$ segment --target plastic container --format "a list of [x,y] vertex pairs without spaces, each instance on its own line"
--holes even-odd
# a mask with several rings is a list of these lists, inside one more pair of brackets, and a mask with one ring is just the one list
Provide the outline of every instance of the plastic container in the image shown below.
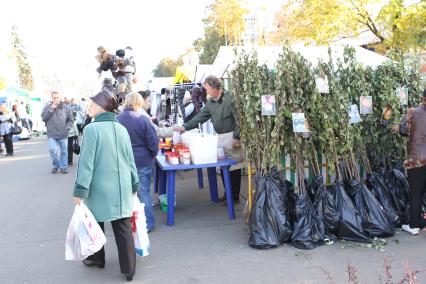
[[220,159],[225,159],[226,155],[225,157],[224,149],[222,148],[217,148],[217,158]]
[[189,148],[191,156],[191,160],[193,164],[202,164],[217,163],[217,148],[218,140],[216,135],[203,134],[191,132],[189,133],[184,133],[182,136],[182,140],[187,147]]
[[169,157],[169,163],[173,165],[178,165],[179,163],[179,155],[176,153],[172,152],[172,153]]
[[[167,194],[161,194],[163,195],[159,195],[160,206],[162,211],[165,212],[167,212]],[[176,194],[175,197],[174,207],[176,207]]]
[[191,157],[190,152],[188,148],[185,148],[180,150],[180,162],[183,164],[187,165],[191,163]]
[[166,146],[170,148],[171,148],[172,140],[172,138],[166,138],[165,141]]

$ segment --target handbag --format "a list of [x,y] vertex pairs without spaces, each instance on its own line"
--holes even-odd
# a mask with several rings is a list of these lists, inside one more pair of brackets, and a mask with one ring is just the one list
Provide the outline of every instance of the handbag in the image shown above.
[[73,148],[72,148],[74,153],[77,155],[81,154],[80,153],[80,147],[78,139],[79,138],[75,139],[74,140],[73,144]]
[[22,127],[20,127],[20,126],[16,124],[12,124],[11,129],[12,136],[13,135],[18,135],[22,133]]

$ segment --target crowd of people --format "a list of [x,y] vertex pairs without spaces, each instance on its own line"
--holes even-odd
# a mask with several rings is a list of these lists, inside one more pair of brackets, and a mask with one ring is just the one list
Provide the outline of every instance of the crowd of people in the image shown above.
[[[26,130],[28,137],[32,134],[33,123],[29,114],[28,106],[22,101],[18,103],[13,105],[11,111],[7,108],[6,104],[0,104],[0,137],[2,138],[6,151],[5,156],[14,156],[13,143],[13,135],[18,135],[22,132],[22,128]],[[1,144],[0,142],[0,155],[3,151]]]
[[[121,272],[128,281],[132,280],[136,270],[136,259],[131,220],[134,196],[144,204],[148,233],[156,227],[150,188],[155,157],[158,153],[159,138],[173,137],[174,132],[182,133],[198,127],[209,120],[218,136],[219,147],[223,147],[225,153],[238,163],[230,171],[232,195],[234,203],[239,203],[241,179],[241,169],[244,165],[244,156],[241,146],[238,119],[233,96],[224,90],[220,80],[213,76],[206,77],[202,85],[193,84],[190,89],[180,86],[162,89],[160,100],[156,100],[156,106],[152,106],[152,98],[157,95],[150,90],[134,92],[136,65],[131,55],[131,47],[117,51],[115,55],[108,53],[104,47],[98,47],[99,73],[108,70],[112,72],[113,77],[104,79],[101,89],[96,95],[91,97],[87,106],[84,98],[79,103],[74,99],[68,100],[58,91],[51,92],[51,101],[43,108],[41,116],[47,127],[48,147],[52,162],[51,173],[68,173],[68,167],[73,165],[73,155],[76,145],[80,148],[76,179],[73,192],[73,197],[76,204],[84,202],[91,211],[103,230],[105,222],[111,222],[118,251]],[[403,226],[404,230],[413,234],[418,233],[421,226],[421,203],[426,190],[426,104],[426,90],[424,90],[422,103],[417,108],[410,110],[403,124],[391,128],[396,132],[409,137],[408,158],[405,164],[410,185],[410,223]],[[17,106],[11,114],[4,106],[0,104],[0,132],[6,147],[7,155],[13,155],[13,145],[10,128],[18,121],[31,131],[31,123],[27,116],[17,114],[25,112]],[[103,268],[105,264],[105,253],[103,249],[83,261],[84,265]],[[226,199],[223,195],[221,201],[226,205]]]
[[[84,201],[102,228],[105,222],[111,222],[117,244],[121,273],[131,282],[135,273],[135,253],[131,223],[133,196],[137,196],[144,205],[148,233],[154,229],[155,223],[151,193],[151,184],[154,160],[158,153],[159,138],[172,137],[175,131],[183,132],[194,128],[210,119],[216,132],[222,135],[228,149],[234,149],[241,161],[241,150],[239,140],[239,131],[232,97],[223,91],[219,79],[212,76],[206,78],[204,86],[193,85],[190,90],[179,87],[175,89],[166,88],[161,91],[161,99],[156,101],[157,106],[152,106],[151,101],[156,94],[151,91],[134,92],[131,77],[126,77],[126,88],[120,85],[125,81],[120,79],[121,67],[117,66],[117,58],[126,58],[127,48],[124,53],[119,49],[114,57],[104,49],[98,48],[100,64],[98,71],[110,70],[114,74],[113,78],[104,79],[100,92],[91,98],[88,109],[89,123],[85,122],[82,127],[77,126],[83,121],[74,122],[73,111],[77,113],[81,110],[71,102],[68,106],[61,102],[60,93],[52,92],[52,102],[43,109],[42,119],[47,123],[48,143],[53,165],[52,173],[60,172],[65,173],[72,160],[67,161],[66,144],[70,145],[76,138],[74,127],[84,128],[73,196],[76,204]],[[88,266],[96,266],[101,268],[105,266],[105,253],[103,248],[82,262]],[[239,202],[241,167],[231,171],[231,179],[234,201]],[[134,61],[129,57],[132,66],[135,67]],[[213,100],[207,101],[207,93]]]

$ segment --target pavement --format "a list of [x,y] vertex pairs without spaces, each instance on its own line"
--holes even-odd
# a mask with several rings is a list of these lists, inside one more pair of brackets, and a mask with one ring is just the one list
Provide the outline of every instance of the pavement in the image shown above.
[[[359,283],[397,283],[404,278],[404,262],[413,271],[426,271],[426,231],[415,237],[399,230],[394,238],[388,238],[384,252],[352,242],[338,242],[332,245],[325,245],[310,251],[303,251],[286,244],[274,249],[258,250],[248,246],[249,231],[243,219],[244,201],[236,206],[236,219],[229,220],[226,207],[211,202],[208,189],[197,189],[196,171],[180,172],[177,178],[177,201],[174,226],[166,226],[166,214],[155,206],[156,228],[149,234],[152,250],[150,256],[137,259],[137,270],[133,283],[348,283],[348,265]],[[66,230],[73,211],[72,195],[76,166],[70,168],[69,174],[52,174],[45,136],[15,143],[15,157],[0,157],[0,209],[0,283],[121,283],[126,281],[120,274],[116,247],[110,225],[106,225],[106,265],[104,269],[86,267],[77,261],[64,261]],[[386,282],[384,264],[386,258],[390,266],[391,282]],[[426,283],[426,272],[416,273],[418,283]],[[244,178],[242,188],[245,195],[247,183]],[[223,192],[219,178],[219,193]],[[208,186],[206,172],[204,185]]]

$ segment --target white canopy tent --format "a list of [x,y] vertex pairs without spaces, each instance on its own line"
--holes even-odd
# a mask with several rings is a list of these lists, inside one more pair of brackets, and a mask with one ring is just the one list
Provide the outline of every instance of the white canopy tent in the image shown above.
[[[222,46],[219,51],[217,56],[213,64],[210,69],[210,74],[220,78],[231,78],[230,74],[234,67],[234,63],[237,58],[243,51],[249,54],[257,52],[258,59],[260,64],[266,64],[271,71],[275,68],[275,64],[282,52],[282,47],[280,46],[239,47],[231,46]],[[331,48],[331,53],[334,60],[343,59],[344,46],[306,46],[296,47],[296,46],[291,49],[298,52],[315,67],[317,65],[319,60],[327,62],[329,58],[328,49]],[[369,66],[374,68],[391,59],[358,46],[353,46],[355,49],[355,53],[358,61],[365,66]]]

